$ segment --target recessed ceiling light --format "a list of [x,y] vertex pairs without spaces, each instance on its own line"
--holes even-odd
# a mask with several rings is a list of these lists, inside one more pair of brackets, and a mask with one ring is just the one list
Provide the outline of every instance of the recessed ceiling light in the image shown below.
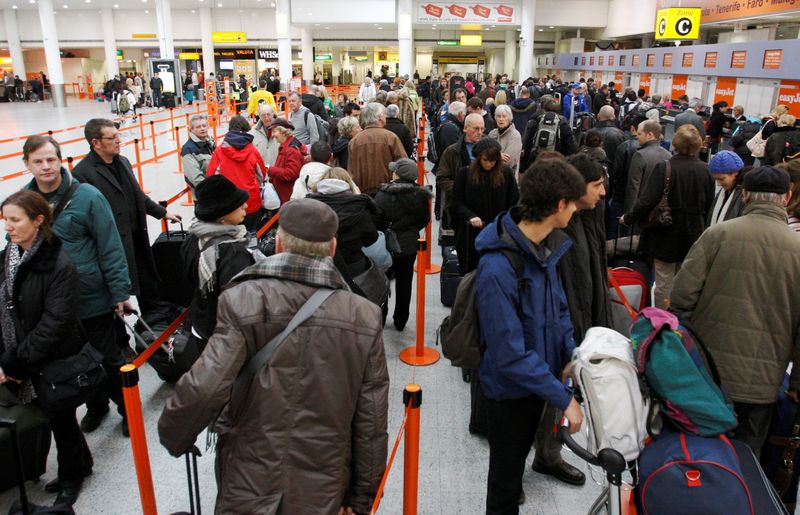
[[29,0],[30,5],[31,4],[35,4],[36,2],[36,0]]
[[68,9],[68,5],[64,4],[63,7],[64,9]]
[[19,7],[16,5],[12,5],[12,9],[16,9]]
[[556,27],[552,26],[549,26],[549,29],[553,29]]
[[320,24],[318,23],[316,23],[315,26],[320,26]]
[[114,4],[113,6],[114,8],[118,8],[120,6],[118,4]]
[[195,10],[191,10],[192,15],[193,14],[197,12]]
[[222,3],[218,3],[217,6],[217,7],[221,7],[219,8],[223,7],[223,4]]
[[485,27],[485,31],[489,31],[491,29],[487,27],[486,29]]
[[85,0],[86,3],[91,3],[91,0]]
[[382,27],[377,27],[378,30],[382,30]]
[[274,8],[275,7],[276,7],[275,1],[274,3],[273,1],[270,5],[270,7]]
[[541,29],[538,29],[539,32],[541,32],[545,29],[539,28]]
[[374,26],[378,26],[379,24],[378,23],[374,23]]
[[145,14],[149,14],[149,10],[145,10],[144,12]]
[[329,30],[331,28],[329,27],[325,27],[324,26],[325,30]]

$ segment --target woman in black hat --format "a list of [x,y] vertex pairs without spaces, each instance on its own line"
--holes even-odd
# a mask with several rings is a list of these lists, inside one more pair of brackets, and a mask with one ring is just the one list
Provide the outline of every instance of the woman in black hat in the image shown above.
[[501,144],[494,139],[484,138],[474,145],[473,149],[474,161],[467,167],[462,168],[456,176],[453,190],[452,211],[455,218],[453,225],[460,272],[463,275],[477,268],[479,256],[474,246],[475,239],[484,226],[493,221],[498,214],[509,209],[516,204],[519,198],[518,186],[511,170],[501,159]]
[[216,323],[217,299],[223,287],[242,270],[256,261],[248,249],[249,238],[244,223],[249,195],[246,191],[238,188],[223,175],[215,175],[207,178],[196,187],[195,206],[196,221],[191,226],[187,237],[183,244],[182,251],[186,272],[195,292],[188,315],[187,324],[200,353],[212,334]]

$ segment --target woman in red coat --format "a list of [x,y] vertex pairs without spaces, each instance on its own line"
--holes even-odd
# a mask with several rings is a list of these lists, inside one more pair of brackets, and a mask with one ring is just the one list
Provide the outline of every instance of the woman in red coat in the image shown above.
[[242,116],[235,116],[230,119],[229,126],[229,131],[225,136],[223,143],[214,151],[208,165],[206,175],[215,175],[220,174],[226,177],[239,188],[245,190],[248,194],[245,220],[243,224],[250,232],[259,228],[264,217],[260,192],[266,172],[266,167],[260,154],[252,143],[253,135],[249,134],[250,126],[249,122]]
[[277,118],[273,123],[271,130],[274,136],[280,144],[278,154],[274,165],[268,168],[269,181],[273,184],[282,204],[290,200],[295,182],[298,178],[304,162],[304,145],[293,136],[294,126],[284,118]]

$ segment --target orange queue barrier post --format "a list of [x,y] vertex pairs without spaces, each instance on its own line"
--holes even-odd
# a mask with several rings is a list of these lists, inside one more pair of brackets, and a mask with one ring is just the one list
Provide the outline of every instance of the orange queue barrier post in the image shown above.
[[143,182],[142,167],[139,147],[138,144],[138,139],[134,139],[134,146],[136,159],[136,163],[134,165],[137,169],[137,176],[139,185],[142,190],[145,194],[148,194],[152,191],[145,189]]
[[[424,107],[423,109],[423,115],[420,119],[420,126],[418,147],[417,151],[418,159],[418,173],[419,171],[418,183],[424,188],[426,172],[424,164],[425,159],[424,155],[425,139],[425,128]],[[436,264],[431,264],[431,259],[432,245],[427,245],[422,261],[418,260],[415,266],[415,272],[421,265],[426,274],[437,274],[441,272],[441,266]],[[431,215],[425,229],[425,238],[427,242],[432,241],[432,222],[433,216]],[[429,212],[432,212],[432,202],[429,200]]]
[[122,379],[122,391],[130,435],[130,439],[142,508],[143,515],[157,515],[155,495],[146,437],[142,412],[141,399],[138,386],[139,376],[136,364],[126,364],[120,368]]
[[[399,357],[405,363],[414,366],[426,366],[436,363],[440,358],[439,352],[434,349],[424,345],[425,313],[425,292],[426,276],[425,272],[418,269],[416,273],[417,277],[416,329],[415,334],[415,345],[401,350]],[[427,240],[423,238],[418,238],[417,263],[421,263],[427,246]]]
[[153,148],[153,156],[154,162],[158,163],[158,157],[156,140],[156,136],[154,127],[155,123],[152,119],[149,123],[150,123],[151,133],[151,140]]
[[71,173],[72,172],[74,167],[73,162],[74,161],[72,157],[67,157],[67,163],[68,169]]
[[257,231],[256,237],[259,238],[277,222],[279,218],[279,213],[274,214],[267,223]]
[[403,393],[403,401],[408,410],[406,422],[404,453],[404,474],[403,497],[403,515],[416,515],[418,502],[419,443],[420,437],[420,408],[422,400],[422,390],[419,384],[407,384]]
[[141,140],[141,150],[147,150],[146,145],[146,140],[144,130],[144,113],[139,116],[140,142]]
[[175,127],[174,122],[174,109],[176,109],[172,107],[170,108],[169,109],[170,120],[171,130],[170,135],[170,139],[174,139],[174,131]]

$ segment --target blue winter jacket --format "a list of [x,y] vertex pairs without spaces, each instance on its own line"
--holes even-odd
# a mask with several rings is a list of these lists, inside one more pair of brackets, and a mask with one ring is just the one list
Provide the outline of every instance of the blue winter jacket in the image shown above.
[[[87,184],[80,184],[67,205],[54,223],[53,230],[63,244],[63,248],[69,256],[77,269],[80,279],[80,298],[79,315],[81,319],[110,314],[116,304],[129,298],[131,287],[126,256],[110,205],[103,195],[94,186]],[[77,180],[63,167],[61,171],[62,183],[58,190],[46,196],[48,202],[55,206],[71,186],[72,182]],[[38,191],[35,180],[33,180],[24,188]]]
[[[568,119],[569,119],[572,106],[573,102],[572,101],[573,97],[572,93],[568,93],[568,94],[564,96],[563,103],[563,116]],[[591,112],[588,106],[584,95],[582,94],[576,98],[577,106],[575,115],[577,116],[578,113],[587,112]]]
[[[481,254],[476,277],[476,298],[480,324],[481,342],[485,349],[480,366],[481,383],[486,397],[496,400],[516,399],[536,395],[562,410],[566,408],[572,399],[572,392],[560,382],[560,372],[571,357],[574,348],[573,331],[566,298],[560,282],[556,266],[559,260],[573,243],[562,231],[553,232],[545,241],[542,250],[538,252],[516,225],[519,220],[518,207],[509,212],[502,213],[478,235],[474,246]],[[523,253],[524,259],[524,286],[519,285],[511,261],[500,251],[503,247]]]

